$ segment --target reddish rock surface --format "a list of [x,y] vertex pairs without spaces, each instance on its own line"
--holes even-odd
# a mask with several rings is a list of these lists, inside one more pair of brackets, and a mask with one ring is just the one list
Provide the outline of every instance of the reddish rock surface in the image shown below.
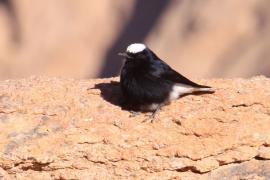
[[0,179],[53,179],[192,179],[270,179],[270,79],[260,76],[249,79],[224,79],[196,80],[200,83],[212,86],[217,90],[214,94],[194,95],[188,95],[164,107],[153,123],[141,123],[146,118],[144,114],[130,118],[130,113],[121,109],[118,103],[121,98],[121,93],[119,89],[118,78],[83,80],[41,77],[35,77],[19,80],[0,81]]

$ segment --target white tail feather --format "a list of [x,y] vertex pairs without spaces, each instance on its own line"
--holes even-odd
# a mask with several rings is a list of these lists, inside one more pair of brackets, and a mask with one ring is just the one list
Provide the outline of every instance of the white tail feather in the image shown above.
[[209,87],[210,88],[194,88],[194,92],[214,92],[214,89]]
[[182,84],[176,84],[178,85],[174,85],[171,92],[170,91],[169,99],[172,100],[178,99],[181,95],[197,92],[214,92],[214,89],[209,87],[210,88],[195,88],[188,85]]

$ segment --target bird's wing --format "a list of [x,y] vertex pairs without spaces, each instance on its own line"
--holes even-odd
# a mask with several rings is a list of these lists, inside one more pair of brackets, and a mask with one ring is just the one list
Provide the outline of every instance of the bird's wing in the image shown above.
[[198,83],[193,82],[182,75],[174,70],[167,64],[164,62],[160,60],[157,60],[153,66],[152,65],[152,69],[153,73],[156,73],[156,75],[165,80],[170,81],[174,83],[177,83],[186,85],[197,88],[210,88],[212,87],[196,84]]

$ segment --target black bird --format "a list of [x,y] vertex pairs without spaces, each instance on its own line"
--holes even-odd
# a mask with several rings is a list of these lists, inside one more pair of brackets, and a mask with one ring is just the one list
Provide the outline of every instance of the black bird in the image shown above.
[[124,56],[126,60],[121,72],[120,80],[121,88],[124,97],[125,103],[130,109],[137,111],[151,111],[154,113],[151,115],[152,119],[153,119],[162,106],[169,103],[171,101],[177,99],[182,95],[197,92],[214,92],[211,87],[197,84],[188,79],[177,72],[173,69],[167,64],[159,58],[157,56],[154,52],[149,49],[145,44],[135,43],[128,46],[125,53],[119,53],[119,55]]

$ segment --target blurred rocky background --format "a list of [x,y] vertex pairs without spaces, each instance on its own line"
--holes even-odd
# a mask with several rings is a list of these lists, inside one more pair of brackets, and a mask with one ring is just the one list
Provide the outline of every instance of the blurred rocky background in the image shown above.
[[0,79],[6,79],[27,77],[31,75],[42,75],[61,76],[79,78],[108,77],[118,75],[123,61],[117,56],[118,52],[124,51],[127,45],[134,42],[144,42],[162,58],[183,74],[191,78],[210,77],[249,77],[260,74],[270,77],[270,0],[227,0],[223,1],[205,0],[170,0],[166,1],[160,0],[149,0],[145,1],[125,0],[110,1],[106,0],[93,1],[77,0],[48,0],[44,1],[26,0],[0,0]]

